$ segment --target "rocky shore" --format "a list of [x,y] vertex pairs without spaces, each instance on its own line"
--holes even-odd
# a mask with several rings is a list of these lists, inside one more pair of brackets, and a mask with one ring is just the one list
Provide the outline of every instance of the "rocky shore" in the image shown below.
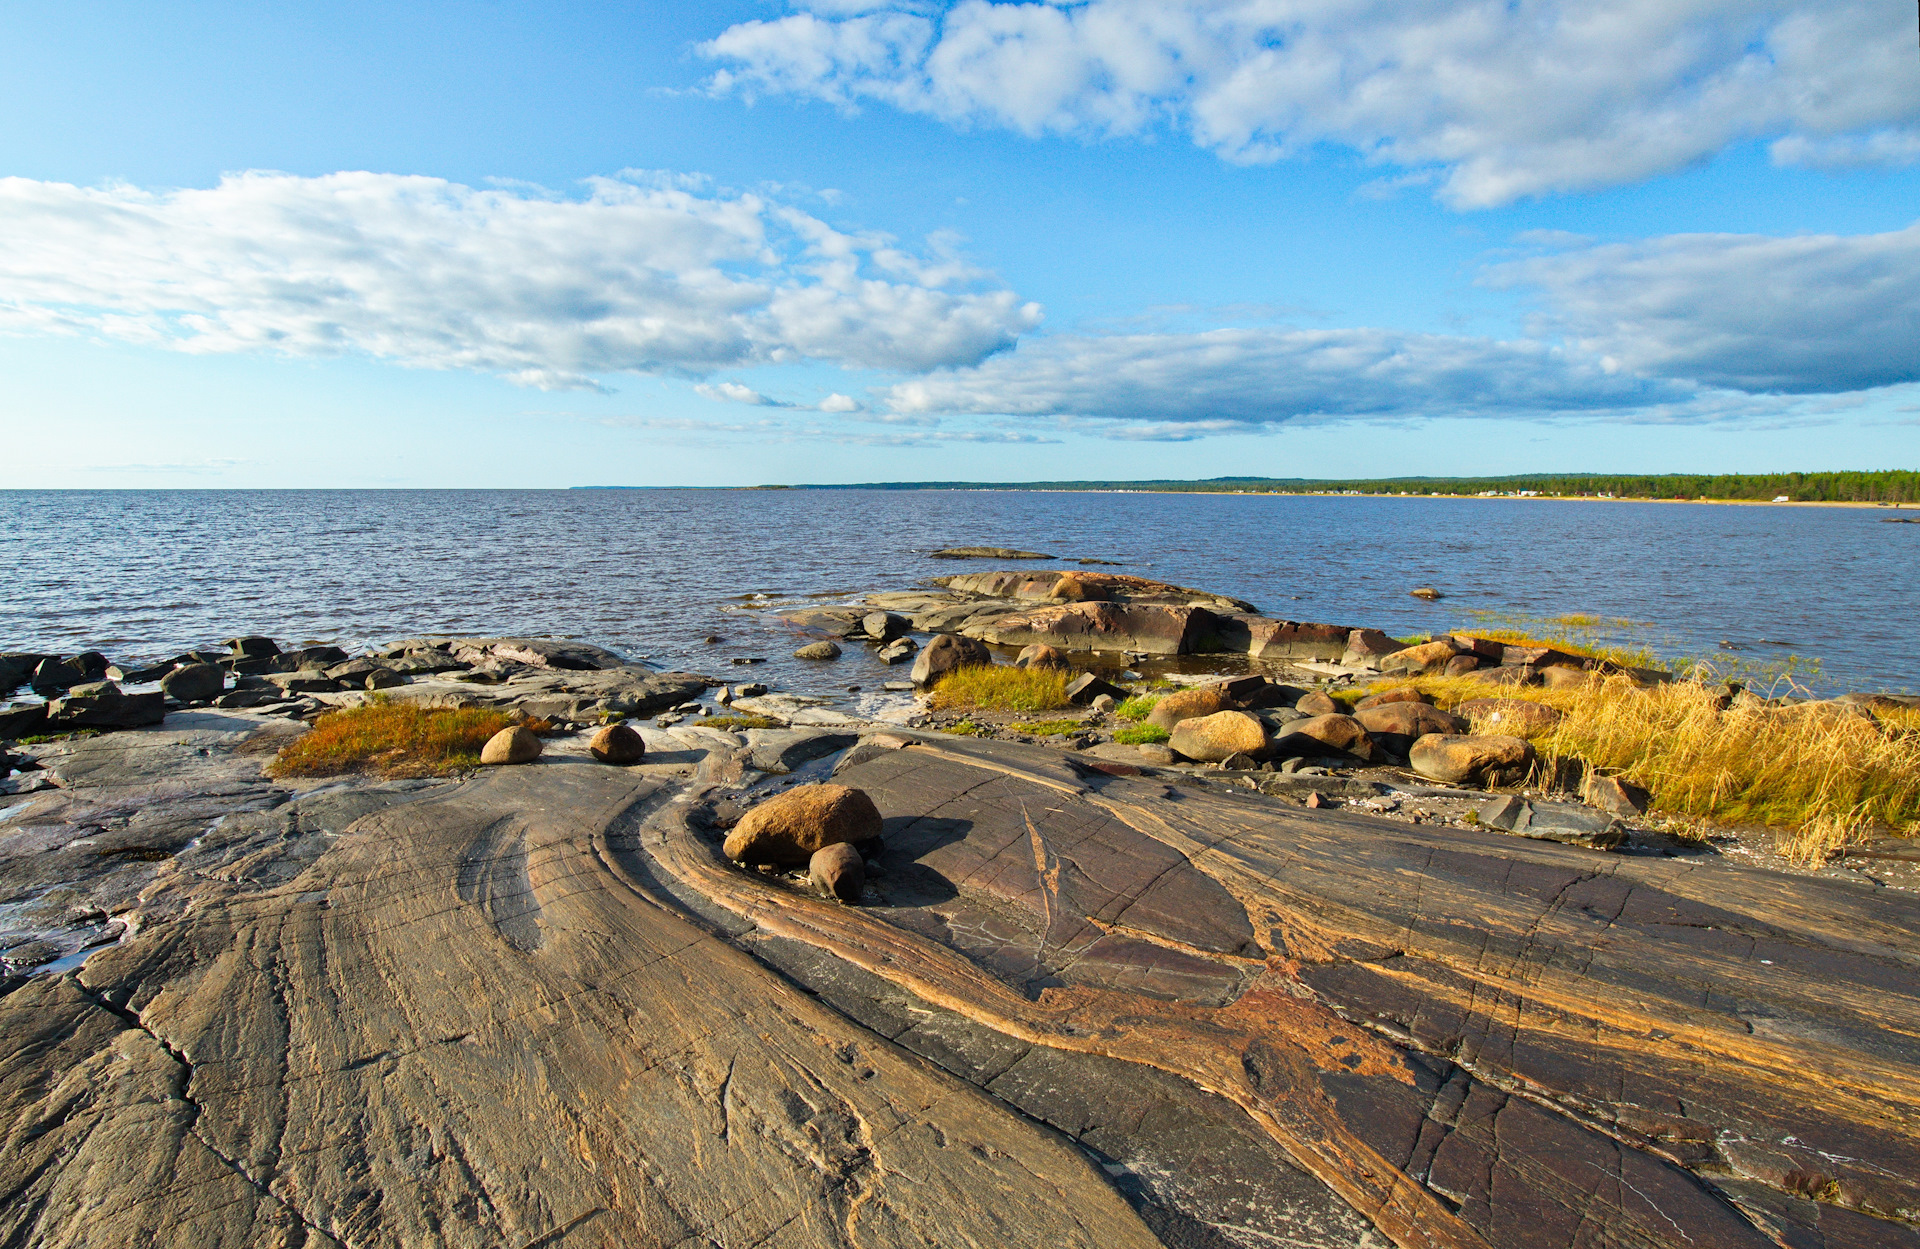
[[[1920,896],[1899,856],[1787,874],[1667,834],[1629,786],[1541,787],[1530,765],[1542,704],[1502,701],[1503,687],[1661,677],[1554,650],[1449,635],[1407,645],[1369,628],[1278,620],[1230,597],[1112,573],[962,573],[925,588],[784,613],[823,672],[861,646],[902,676],[864,697],[660,670],[580,641],[499,637],[408,638],[361,654],[245,636],[140,668],[97,655],[0,654],[0,682],[40,696],[0,712],[1,1045],[0,1242],[25,1245],[693,1244],[1235,1246],[1920,1245]],[[514,720],[489,767],[452,777],[298,779],[263,768],[321,715],[373,701],[499,708]],[[1069,669],[1073,708],[1035,714],[940,710],[926,697],[949,671],[980,662]],[[1485,678],[1490,707],[1442,710],[1410,694],[1331,697],[1383,672]],[[1152,680],[1164,743],[1124,744],[1118,702]]]

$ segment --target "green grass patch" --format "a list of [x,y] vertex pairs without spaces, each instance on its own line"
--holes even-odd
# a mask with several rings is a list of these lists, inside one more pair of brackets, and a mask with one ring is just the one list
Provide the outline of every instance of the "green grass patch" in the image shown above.
[[1145,695],[1135,695],[1127,698],[1116,707],[1115,713],[1122,718],[1134,721],[1143,721],[1159,700],[1161,696]]
[[81,729],[68,732],[31,735],[12,740],[11,744],[21,746],[29,746],[69,740],[80,740],[100,736],[103,731],[98,729]]
[[1022,723],[1011,726],[1021,732],[1044,736],[1063,735],[1076,732],[1085,727],[1083,721],[1067,719],[1050,720]]
[[506,712],[489,708],[427,709],[408,704],[378,701],[322,715],[310,730],[285,747],[267,767],[270,775],[285,777],[318,777],[358,773],[373,773],[393,777],[448,775],[479,766],[479,751],[488,739],[512,722]]
[[929,702],[934,709],[985,710],[1024,712],[1053,710],[1070,706],[1065,690],[1073,674],[1054,669],[1026,669],[997,665],[978,665],[957,669],[940,680]]
[[725,714],[705,717],[695,722],[696,726],[735,731],[753,729],[768,729],[785,727],[781,722],[767,717],[749,714]]
[[983,727],[968,719],[957,722],[942,729],[942,731],[952,735],[976,737],[985,735],[986,731]]
[[1143,723],[1115,731],[1114,742],[1127,745],[1138,745],[1168,742],[1172,736],[1168,730],[1157,725]]

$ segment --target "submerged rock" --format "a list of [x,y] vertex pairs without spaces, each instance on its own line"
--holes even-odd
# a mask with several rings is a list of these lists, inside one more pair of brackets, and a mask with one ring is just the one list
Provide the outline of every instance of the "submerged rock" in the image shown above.
[[794,657],[807,660],[824,661],[838,659],[842,653],[841,648],[836,643],[822,640],[801,646],[793,652]]

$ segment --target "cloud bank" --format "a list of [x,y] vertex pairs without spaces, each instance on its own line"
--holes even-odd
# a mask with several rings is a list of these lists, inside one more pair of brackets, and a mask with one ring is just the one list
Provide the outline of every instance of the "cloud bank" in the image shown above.
[[123,186],[92,189],[20,178],[0,179],[0,329],[75,332],[193,352],[271,351],[300,357],[360,353],[413,366],[483,370],[538,388],[593,386],[593,375],[627,372],[698,376],[729,366],[808,359],[908,373],[978,362],[1039,324],[1039,310],[948,256],[914,257],[883,236],[846,235],[805,214],[754,195],[702,192],[696,180],[594,179],[584,200],[513,189],[481,190],[433,178],[347,172],[315,178],[248,172],[212,187],[159,193]]
[[1434,174],[1443,200],[1462,208],[1494,206],[1528,196],[1622,184],[1681,169],[1744,140],[1773,138],[1776,161],[1822,167],[1909,163],[1920,156],[1920,85],[1911,12],[1882,0],[1616,0],[1098,0],[1072,5],[965,0],[956,4],[859,4],[835,0],[777,20],[740,22],[700,48],[723,66],[709,81],[715,91],[814,98],[849,108],[869,101],[954,123],[1094,137],[1138,134],[1166,125],[1233,162],[1266,162],[1322,144],[1339,144],[1375,161]]

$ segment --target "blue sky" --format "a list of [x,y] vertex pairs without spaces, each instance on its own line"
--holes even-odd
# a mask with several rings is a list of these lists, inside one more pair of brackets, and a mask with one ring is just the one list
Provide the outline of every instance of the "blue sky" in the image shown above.
[[10,5],[0,13],[0,430],[0,486],[539,486],[810,481],[1913,467],[1920,461],[1920,57],[1912,12],[1886,3],[1192,0],[937,4],[818,0],[812,4]]

